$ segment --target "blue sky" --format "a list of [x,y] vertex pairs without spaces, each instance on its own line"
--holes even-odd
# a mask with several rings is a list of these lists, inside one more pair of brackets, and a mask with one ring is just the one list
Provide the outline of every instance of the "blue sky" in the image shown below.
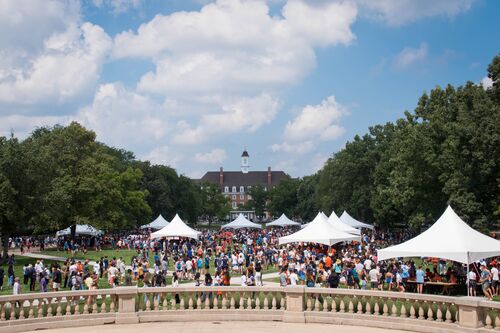
[[364,134],[369,126],[394,120],[415,106],[420,95],[438,85],[459,85],[469,80],[487,86],[486,66],[500,50],[500,2],[481,0],[388,0],[380,1],[358,0],[332,1],[318,0],[220,1],[181,0],[161,1],[157,0],[21,1],[1,2],[0,15],[0,134],[26,137],[35,127],[69,123],[74,120],[95,131],[99,140],[113,146],[130,150],[139,158],[174,167],[181,173],[195,178],[222,165],[227,170],[238,170],[242,148],[248,147],[252,170],[281,169],[296,177],[316,172],[329,156],[344,146],[355,134]]

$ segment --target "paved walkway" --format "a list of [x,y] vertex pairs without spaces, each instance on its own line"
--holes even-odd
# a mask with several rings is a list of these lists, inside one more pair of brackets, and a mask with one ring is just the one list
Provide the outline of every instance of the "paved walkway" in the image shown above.
[[[394,330],[364,327],[330,325],[328,324],[305,324],[274,322],[253,322],[170,322],[150,323],[126,325],[113,325],[86,327],[72,327],[69,331],[67,328],[59,329],[52,329],[44,330],[45,333],[62,333],[70,331],[72,333],[85,333],[89,332],[96,333],[125,333],[148,332],[164,332],[166,331],[180,333],[200,333],[204,332],[223,333],[231,332],[244,333],[290,333],[317,332],[335,331],[335,333],[356,333],[360,332],[369,333],[408,333],[408,331]],[[39,331],[31,331],[34,333]]]

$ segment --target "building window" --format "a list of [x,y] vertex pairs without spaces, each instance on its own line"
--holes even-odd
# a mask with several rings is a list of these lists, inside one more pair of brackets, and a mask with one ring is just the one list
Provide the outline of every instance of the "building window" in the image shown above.
[[240,200],[244,200],[244,195],[242,194],[240,194]]
[[240,186],[240,193],[244,193],[244,186]]
[[232,192],[235,193],[236,193],[236,186],[233,186],[232,188]]
[[253,186],[247,186],[247,191],[250,191],[252,187]]
[[236,195],[232,195],[232,200],[236,200]]
[[229,192],[229,187],[227,186],[224,187],[224,192],[227,193]]
[[252,199],[251,195],[247,195],[247,199],[250,200]]
[[232,203],[232,208],[235,209],[237,208],[237,204],[234,200]]

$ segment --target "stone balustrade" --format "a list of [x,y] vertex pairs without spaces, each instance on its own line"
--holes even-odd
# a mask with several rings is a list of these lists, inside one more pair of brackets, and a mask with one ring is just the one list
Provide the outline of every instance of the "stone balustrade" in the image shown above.
[[42,293],[0,297],[0,332],[18,332],[41,329],[110,324],[133,324],[147,322],[172,321],[275,321],[331,324],[391,328],[419,332],[491,332],[500,331],[499,302],[491,302],[477,297],[452,297],[422,294],[320,288],[292,287],[180,287],[143,288],[127,287],[100,290]]

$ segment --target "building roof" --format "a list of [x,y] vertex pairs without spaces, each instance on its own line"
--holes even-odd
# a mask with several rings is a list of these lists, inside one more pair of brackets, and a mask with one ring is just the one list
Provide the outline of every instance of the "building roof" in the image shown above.
[[[260,185],[267,186],[268,176],[268,171],[251,171],[247,173],[243,173],[240,171],[223,171],[223,182],[222,186],[251,186]],[[211,182],[219,185],[220,175],[220,171],[210,171],[205,174],[199,181],[206,182]],[[284,172],[282,171],[271,171],[271,186],[277,185],[283,180],[290,177]]]

